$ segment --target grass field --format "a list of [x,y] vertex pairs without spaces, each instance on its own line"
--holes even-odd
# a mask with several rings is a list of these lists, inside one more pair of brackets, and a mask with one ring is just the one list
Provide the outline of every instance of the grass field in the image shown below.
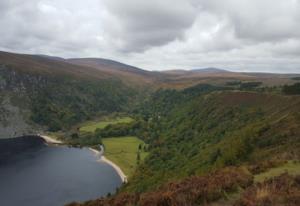
[[[105,157],[117,164],[128,177],[130,177],[134,171],[137,165],[137,155],[139,146],[141,143],[144,147],[145,143],[144,142],[136,137],[118,137],[116,138],[103,138],[103,143],[105,147]],[[148,154],[148,153],[143,150],[140,153],[141,162]]]
[[254,181],[257,182],[261,182],[265,180],[266,179],[281,175],[283,173],[287,172],[292,175],[300,175],[300,163],[298,162],[288,161],[287,163],[281,166],[273,168],[263,173],[256,175],[255,176]]
[[85,124],[81,127],[79,128],[80,132],[95,132],[95,130],[99,128],[99,129],[103,129],[104,128],[108,125],[122,123],[129,123],[133,121],[133,119],[129,117],[121,117],[119,118],[109,119],[97,121],[89,122]]

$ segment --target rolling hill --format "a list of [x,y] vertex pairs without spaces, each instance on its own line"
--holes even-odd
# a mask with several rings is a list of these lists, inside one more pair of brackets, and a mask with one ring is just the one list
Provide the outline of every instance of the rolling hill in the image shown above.
[[76,123],[106,112],[115,112],[124,110],[135,100],[140,88],[135,90],[134,85],[130,80],[120,78],[120,76],[116,75],[90,67],[72,64],[61,58],[36,55],[29,55],[0,52],[0,110],[2,111],[0,131],[2,138],[8,137],[19,136],[25,133],[32,133],[41,130],[56,130],[66,128]]
[[159,78],[160,80],[160,76],[158,72],[152,72],[140,69],[140,68],[135,67],[118,62],[112,60],[97,58],[80,58],[78,59],[67,59],[66,61],[72,64],[77,65],[83,66],[95,69],[104,72],[121,79],[125,81],[123,82],[128,82],[140,85],[145,84],[150,84],[156,82]]
[[17,54],[0,51],[0,64],[28,73],[38,73],[48,75],[68,75],[73,77],[91,79],[107,79],[111,78],[120,80],[127,85],[152,86],[155,88],[176,88],[180,89],[195,85],[199,83],[209,83],[219,85],[224,85],[228,82],[233,81],[260,81],[265,85],[270,86],[295,83],[291,78],[300,76],[296,74],[282,74],[260,73],[247,73],[231,72],[223,69],[215,68],[206,68],[190,70],[169,70],[160,72],[148,71],[132,66],[108,59],[94,58],[88,58],[66,59],[54,56],[40,55]]
[[58,57],[43,55],[37,55],[17,54],[5,52],[0,52],[0,64],[10,68],[28,73],[37,74],[54,75],[71,76],[75,78],[96,79],[107,79],[111,78],[118,79],[128,84],[145,84],[150,83],[154,81],[158,78],[160,78],[157,72],[152,72],[140,69],[135,67],[111,60],[105,59],[90,58],[72,59],[66,59]]
[[[183,70],[159,72],[148,71],[108,59],[91,58],[66,59],[58,57],[42,55],[37,55],[17,54],[5,52],[0,52],[0,73],[1,111],[3,111],[1,132],[10,136],[15,136],[28,131],[34,131],[30,122],[37,123],[38,127],[41,125],[54,129],[62,128],[87,118],[91,118],[91,114],[95,111],[110,112],[123,110],[136,104],[136,99],[144,99],[150,93],[160,88],[182,89],[202,83],[210,84],[218,86],[228,86],[228,83],[237,84],[236,88],[244,86],[251,85],[253,81],[255,86],[270,86],[295,83],[295,80],[290,79],[296,75],[241,73],[230,72],[225,70],[213,68],[199,69],[188,71]],[[19,128],[17,133],[13,135],[14,127]],[[46,113],[45,117],[40,116],[41,113]]]
[[[300,191],[297,183],[300,173],[299,169],[300,145],[300,96],[276,94],[266,92],[248,91],[243,91],[208,85],[197,85],[196,87],[188,88],[181,91],[167,90],[160,90],[150,96],[136,112],[143,117],[142,132],[138,136],[151,145],[150,153],[143,164],[139,167],[127,184],[122,187],[117,194],[112,197],[102,198],[84,203],[73,203],[69,206],[102,206],[133,205],[143,206],[158,205],[170,206],[177,205],[213,205],[217,206],[230,205],[255,205],[259,201],[262,206],[266,201],[275,206],[279,201],[283,205],[298,205]],[[255,182],[261,176],[268,178],[265,182]],[[272,170],[282,171],[277,173],[271,173]],[[260,191],[261,187],[264,191],[262,197]],[[254,189],[258,193],[251,193]],[[285,175],[279,176],[286,171]],[[288,169],[286,165],[291,165]]]
[[[0,52],[0,138],[12,137],[46,131],[53,132],[59,131],[66,135],[78,124],[96,117],[116,113],[129,115],[136,120],[131,124],[119,124],[101,129],[90,134],[98,145],[103,137],[111,137],[110,134],[120,134],[138,137],[147,143],[147,157],[130,178],[129,183],[122,186],[117,194],[112,197],[100,199],[81,204],[90,206],[101,205],[138,205],[142,206],[159,205],[201,205],[210,203],[214,205],[243,205],[247,198],[261,198],[258,196],[249,195],[249,191],[259,190],[259,186],[253,182],[261,177],[277,177],[273,181],[269,180],[263,183],[268,190],[272,184],[292,182],[293,186],[285,189],[294,191],[297,177],[287,175],[278,177],[268,170],[281,171],[289,165],[296,171],[299,163],[300,131],[300,95],[298,75],[258,73],[239,73],[213,68],[198,69],[189,71],[179,70],[160,72],[147,71],[111,60],[92,58],[70,59],[41,55],[31,55]],[[286,201],[295,198],[281,192],[280,200]],[[279,191],[275,188],[271,188],[272,193]],[[87,143],[92,144],[89,139],[85,139]],[[271,191],[265,195],[270,198]],[[82,205],[75,203],[71,205]]]

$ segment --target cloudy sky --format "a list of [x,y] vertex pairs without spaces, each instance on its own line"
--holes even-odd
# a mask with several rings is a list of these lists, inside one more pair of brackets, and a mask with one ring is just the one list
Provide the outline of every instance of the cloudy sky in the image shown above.
[[296,72],[300,73],[300,0],[150,0],[86,0],[82,1],[66,0],[0,0],[0,50],[24,53],[43,54],[65,57],[97,57],[113,59],[149,70],[188,69],[208,67],[218,67],[225,68],[235,71]]

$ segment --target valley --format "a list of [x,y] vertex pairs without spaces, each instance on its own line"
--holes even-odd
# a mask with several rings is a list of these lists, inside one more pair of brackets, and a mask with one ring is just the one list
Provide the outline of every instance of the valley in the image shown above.
[[[242,73],[213,68],[196,69],[191,71],[179,70],[161,72],[147,71],[111,60],[90,58],[76,59],[67,59],[38,55],[29,55],[0,52],[0,109],[1,113],[0,124],[0,138],[13,138],[25,135],[43,134],[52,136],[75,149],[87,147],[99,150],[102,144],[104,148],[104,156],[118,166],[129,179],[115,191],[111,190],[108,195],[102,193],[87,202],[74,199],[70,206],[102,206],[137,205],[141,206],[160,205],[164,206],[195,205],[219,205],[252,206],[253,201],[263,205],[266,201],[273,205],[278,201],[283,205],[289,203],[298,205],[300,194],[299,178],[300,142],[300,83],[296,74]],[[276,188],[269,185],[281,185]],[[263,190],[264,195],[258,194]]]

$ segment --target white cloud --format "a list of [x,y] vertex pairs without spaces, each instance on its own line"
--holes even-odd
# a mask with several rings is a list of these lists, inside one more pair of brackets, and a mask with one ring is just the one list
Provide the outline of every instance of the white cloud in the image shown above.
[[101,1],[95,0],[76,1],[70,0],[1,0],[0,5],[0,50],[29,53],[47,54],[68,57],[85,57],[89,56],[109,58],[121,61],[148,69],[187,69],[211,66],[229,68],[233,70],[291,72],[300,72],[300,26],[300,0],[227,0],[154,0],[150,1],[130,0],[105,0]]

